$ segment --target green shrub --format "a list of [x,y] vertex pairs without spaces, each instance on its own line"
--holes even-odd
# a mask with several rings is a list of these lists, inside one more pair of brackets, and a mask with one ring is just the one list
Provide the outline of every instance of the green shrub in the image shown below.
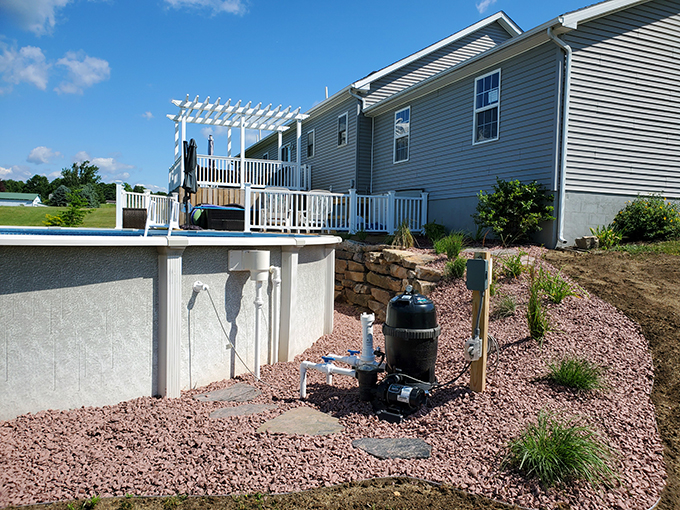
[[540,267],[537,280],[539,288],[543,291],[550,301],[557,304],[561,303],[563,299],[569,296],[575,296],[580,297],[577,293],[573,291],[570,285],[564,280],[559,272],[556,274],[552,274]]
[[423,226],[425,235],[433,245],[437,241],[447,235],[447,230],[444,225],[438,224],[433,221],[428,223]]
[[527,310],[527,318],[528,326],[531,338],[540,342],[542,344],[545,335],[551,330],[549,318],[541,300],[540,293],[540,281],[536,278],[535,267],[531,271],[531,281],[529,289],[529,300]]
[[590,228],[592,235],[596,236],[598,240],[600,248],[605,249],[612,248],[619,245],[622,239],[622,234],[614,228],[612,224],[602,227]]
[[516,255],[514,255],[503,257],[499,257],[498,260],[502,266],[505,274],[511,278],[517,278],[526,271],[526,267],[522,260],[523,257],[527,255],[527,253],[523,251],[519,251]]
[[448,260],[455,260],[462,250],[465,245],[465,241],[466,237],[464,233],[460,232],[452,232],[447,236],[440,239],[434,243],[434,249],[436,254],[446,253]]
[[71,190],[66,186],[62,184],[58,187],[54,191],[49,199],[50,205],[60,207],[66,206],[69,201],[69,195],[71,194]]
[[80,191],[80,196],[86,201],[87,207],[92,208],[98,208],[100,205],[99,194],[97,189],[91,184],[86,184]]
[[494,316],[501,318],[506,318],[514,315],[517,307],[517,303],[515,297],[511,295],[502,295],[498,300],[494,308]]
[[574,356],[568,356],[556,362],[548,364],[549,373],[547,379],[566,387],[586,391],[604,388],[602,373],[602,367],[585,359],[580,359]]
[[618,212],[613,223],[614,229],[630,242],[662,240],[674,239],[680,237],[680,216],[677,205],[659,196],[651,196],[645,198],[639,197],[632,202],[628,202],[624,209]]
[[457,278],[461,278],[465,274],[467,259],[462,257],[457,257],[452,261],[450,260],[446,262],[444,272],[445,278],[452,279]]
[[536,423],[528,425],[518,438],[509,442],[509,452],[505,462],[510,465],[516,467],[531,477],[537,477],[544,485],[565,484],[574,480],[584,480],[594,486],[601,484],[610,485],[617,479],[617,474],[611,466],[613,458],[611,451],[605,442],[601,440],[596,432],[586,425],[581,425],[575,417],[562,421],[545,411],[540,411]]
[[55,217],[46,213],[46,218],[43,223],[48,226],[54,226],[73,227],[81,225],[86,215],[94,211],[82,209],[86,205],[86,201],[77,193],[71,193],[69,196],[70,203],[67,209],[59,212]]
[[395,232],[391,245],[401,247],[410,248],[414,246],[415,242],[411,232],[407,220],[403,221]]
[[491,228],[494,233],[501,241],[505,245],[524,240],[532,233],[539,231],[541,222],[555,219],[551,214],[554,206],[548,204],[553,201],[553,194],[548,194],[544,186],[535,181],[527,184],[518,180],[504,181],[497,178],[497,182],[492,193],[479,192],[477,208],[473,218],[477,225]]

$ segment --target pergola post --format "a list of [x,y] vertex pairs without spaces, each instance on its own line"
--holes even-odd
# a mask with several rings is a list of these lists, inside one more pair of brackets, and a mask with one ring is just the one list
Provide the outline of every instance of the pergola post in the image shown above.
[[279,160],[283,160],[281,151],[282,147],[282,132],[280,131],[278,131],[278,152],[277,159]]
[[242,116],[240,119],[240,186],[243,190],[245,183],[245,118]]
[[233,129],[229,128],[227,134],[227,157],[231,157],[232,155],[232,130]]
[[300,188],[300,177],[301,155],[301,150],[302,124],[300,120],[297,120],[297,124],[296,128],[297,130],[296,137],[297,135],[296,146],[296,166],[295,179],[296,189],[299,190]]

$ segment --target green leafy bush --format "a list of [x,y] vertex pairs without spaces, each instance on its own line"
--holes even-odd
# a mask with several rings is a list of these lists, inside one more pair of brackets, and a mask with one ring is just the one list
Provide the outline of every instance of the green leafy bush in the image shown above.
[[519,437],[508,444],[509,453],[505,460],[506,464],[512,465],[532,477],[536,477],[544,484],[551,486],[555,484],[565,484],[574,480],[584,480],[595,486],[601,484],[610,485],[618,478],[615,470],[611,467],[613,456],[609,448],[596,432],[586,425],[581,425],[575,417],[561,421],[546,411],[540,411],[536,423],[528,425]]
[[603,249],[609,249],[619,245],[622,240],[622,234],[618,231],[611,224],[603,227],[590,228],[591,234],[597,237],[599,243],[599,247]]
[[511,278],[517,278],[526,271],[526,267],[522,259],[527,253],[523,251],[519,251],[516,255],[511,255],[504,257],[499,257],[498,260],[502,266],[505,274]]
[[453,260],[446,261],[444,272],[445,278],[452,279],[457,278],[461,278],[465,274],[467,259],[462,257],[457,257]]
[[77,193],[71,193],[69,196],[70,203],[67,209],[60,212],[55,216],[47,214],[44,222],[43,223],[48,226],[53,226],[74,227],[82,224],[86,215],[92,212],[92,210],[83,209],[87,204],[84,198],[83,198]]
[[567,356],[556,362],[548,364],[549,373],[547,379],[566,387],[586,391],[604,388],[602,373],[602,367],[585,359],[580,359],[574,356]]
[[530,183],[522,183],[518,180],[506,181],[497,178],[497,182],[492,193],[479,192],[476,211],[473,215],[473,219],[478,226],[491,228],[494,233],[505,245],[524,240],[532,233],[539,231],[541,222],[555,219],[551,214],[554,206],[549,205],[553,200],[553,195],[548,193],[543,185],[534,181]]
[[447,235],[447,230],[445,226],[437,223],[435,221],[427,223],[423,226],[425,235],[430,241],[434,245],[435,242]]
[[440,239],[434,243],[434,249],[436,254],[446,253],[448,260],[455,260],[458,256],[465,245],[465,241],[466,237],[464,233],[460,232],[452,232],[447,236]]
[[616,216],[613,223],[614,229],[630,242],[663,240],[674,239],[680,237],[680,216],[677,205],[659,196],[639,197],[625,206]]

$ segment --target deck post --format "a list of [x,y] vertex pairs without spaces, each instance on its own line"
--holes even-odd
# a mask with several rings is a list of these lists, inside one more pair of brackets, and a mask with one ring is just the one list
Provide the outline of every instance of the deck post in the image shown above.
[[428,219],[427,217],[428,213],[428,198],[429,192],[421,192],[421,220],[419,225],[421,232],[424,232],[424,227],[426,223],[427,225]]
[[231,157],[232,155],[232,130],[233,129],[229,128],[227,134],[227,157]]
[[115,229],[120,230],[123,226],[123,218],[122,220],[123,213],[123,209],[126,205],[126,197],[123,186],[117,183],[116,186],[116,222]]
[[244,232],[251,232],[251,209],[252,205],[251,184],[247,182],[244,187]]
[[396,229],[395,220],[396,211],[395,210],[395,205],[396,191],[389,191],[387,195],[388,195],[387,206],[387,228],[388,234],[393,235]]
[[355,234],[357,231],[357,196],[356,189],[350,189],[349,192],[349,230],[350,234]]

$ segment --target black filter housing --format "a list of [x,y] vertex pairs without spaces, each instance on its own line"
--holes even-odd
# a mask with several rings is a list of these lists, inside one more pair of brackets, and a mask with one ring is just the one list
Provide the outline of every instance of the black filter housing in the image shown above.
[[435,373],[435,366],[440,328],[437,324],[435,307],[433,302],[424,296],[412,292],[409,286],[404,294],[395,297],[388,303],[385,322],[383,326],[383,332],[385,337],[386,369],[387,374],[400,373],[430,384],[436,382]]

